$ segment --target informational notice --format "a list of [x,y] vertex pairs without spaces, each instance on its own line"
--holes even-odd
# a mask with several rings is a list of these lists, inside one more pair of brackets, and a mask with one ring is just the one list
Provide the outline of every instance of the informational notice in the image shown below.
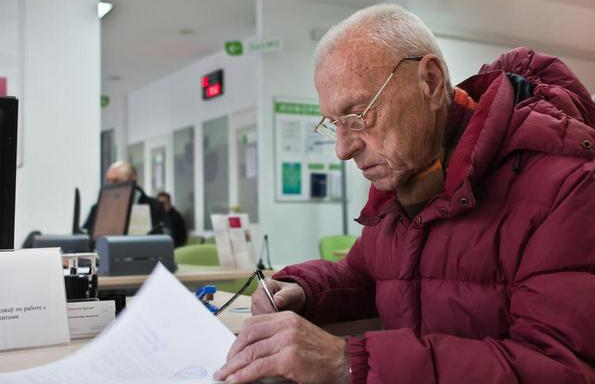
[[61,254],[59,248],[40,248],[0,252],[0,351],[12,349],[68,343],[70,341],[66,307],[66,303],[63,268],[61,262]]
[[249,225],[249,219],[248,214],[242,213],[232,213],[228,214],[215,214],[211,215],[220,265],[225,268],[245,270],[251,270],[256,263]]
[[340,161],[336,158],[334,141],[325,138],[314,131],[321,118],[319,107],[315,101],[286,98],[278,98],[274,99],[275,147],[276,201],[299,201],[318,202],[341,201],[340,188],[338,196],[335,187],[328,182],[336,179],[337,169],[340,169]]

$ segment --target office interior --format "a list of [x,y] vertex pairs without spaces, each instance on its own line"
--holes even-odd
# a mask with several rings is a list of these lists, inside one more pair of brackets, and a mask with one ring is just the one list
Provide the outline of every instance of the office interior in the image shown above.
[[[313,82],[313,49],[326,30],[358,9],[379,2],[370,0],[111,0],[113,7],[102,19],[97,16],[97,0],[0,0],[0,77],[5,79],[6,94],[20,98],[15,227],[15,246],[19,246],[33,229],[49,234],[71,233],[74,188],[80,188],[82,221],[96,200],[107,165],[116,160],[130,160],[139,170],[139,184],[152,196],[162,189],[172,194],[174,205],[186,214],[191,239],[212,237],[209,213],[223,206],[249,213],[256,255],[262,250],[264,234],[268,236],[271,259],[275,269],[320,257],[319,242],[322,237],[347,233],[357,236],[362,227],[353,221],[366,201],[369,185],[352,162],[345,163],[346,189],[346,212],[340,195],[322,197],[305,190],[303,199],[283,195],[281,168],[278,103],[318,104]],[[392,0],[419,15],[436,35],[455,84],[476,73],[483,63],[491,62],[503,51],[522,45],[562,58],[591,92],[595,95],[595,51],[589,37],[595,34],[595,4],[588,0],[505,0],[497,2],[461,0]],[[202,99],[201,78],[220,69],[224,72],[223,94],[208,100]],[[336,184],[341,163],[330,159],[323,169]],[[244,49],[240,56],[225,50],[225,43],[241,42]],[[321,152],[332,155],[332,143],[319,143]],[[304,169],[310,166],[308,159],[298,159]]]

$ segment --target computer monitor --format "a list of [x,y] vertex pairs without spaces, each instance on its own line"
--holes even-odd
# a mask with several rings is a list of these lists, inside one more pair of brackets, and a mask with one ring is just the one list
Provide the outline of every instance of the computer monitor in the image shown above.
[[18,100],[14,98],[0,97],[0,249],[12,249],[14,245],[15,194],[17,150],[17,140]]
[[96,213],[92,231],[91,230],[93,242],[100,236],[126,235],[130,218],[130,214],[133,202],[135,186],[135,182],[125,182],[127,183],[107,184],[102,187],[96,207]]

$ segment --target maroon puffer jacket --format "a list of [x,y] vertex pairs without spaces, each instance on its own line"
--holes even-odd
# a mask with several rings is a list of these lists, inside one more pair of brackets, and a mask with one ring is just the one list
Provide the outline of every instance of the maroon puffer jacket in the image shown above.
[[[274,278],[299,282],[307,294],[306,317],[319,324],[380,314],[385,330],[366,333],[364,338],[348,338],[353,383],[453,384],[524,383],[528,384],[565,383],[595,383],[595,160],[595,107],[587,91],[561,61],[523,48],[505,54],[459,86],[480,102],[455,151],[447,172],[445,190],[429,202],[424,210],[409,222],[393,195],[370,188],[370,198],[358,220],[366,226],[347,258],[338,264],[317,260],[284,269]],[[506,72],[520,74],[533,87],[533,95],[515,105],[515,90]]]

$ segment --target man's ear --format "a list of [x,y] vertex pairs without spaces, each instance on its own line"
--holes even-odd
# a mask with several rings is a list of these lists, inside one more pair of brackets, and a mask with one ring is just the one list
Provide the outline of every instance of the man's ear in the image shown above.
[[443,96],[445,91],[445,80],[444,69],[440,59],[436,55],[430,54],[426,54],[418,64],[418,79],[424,98],[429,101],[431,107],[433,111],[440,109],[442,106],[444,98]]

